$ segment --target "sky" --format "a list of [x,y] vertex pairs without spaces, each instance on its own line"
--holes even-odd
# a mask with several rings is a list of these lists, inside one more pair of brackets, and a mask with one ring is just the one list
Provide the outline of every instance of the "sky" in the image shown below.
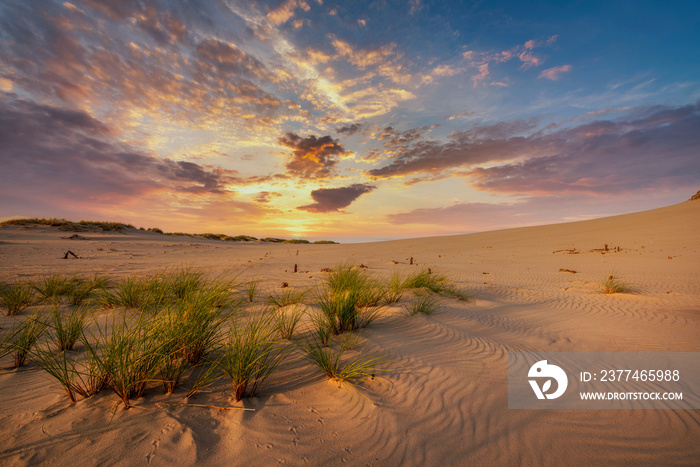
[[0,218],[39,217],[116,221],[171,231],[334,240],[348,242],[455,234],[594,218],[660,207],[684,201],[700,189],[700,1],[391,1],[276,0],[272,1],[1,0],[0,15]]

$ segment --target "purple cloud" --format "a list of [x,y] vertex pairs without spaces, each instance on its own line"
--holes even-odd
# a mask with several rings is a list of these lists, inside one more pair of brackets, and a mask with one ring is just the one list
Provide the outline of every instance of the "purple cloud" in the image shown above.
[[[700,176],[700,161],[697,150],[700,144],[700,103],[676,108],[662,106],[632,109],[622,118],[614,120],[600,120],[548,132],[537,130],[535,120],[476,126],[469,130],[452,134],[448,142],[421,141],[395,156],[388,165],[368,171],[369,175],[379,178],[415,176],[429,180],[458,173],[479,190],[507,193],[555,193],[570,192],[613,193],[645,187],[658,186],[696,185]],[[481,164],[498,164],[491,167],[476,167]]]
[[318,189],[311,192],[311,197],[314,199],[315,203],[308,205],[298,207],[297,209],[312,212],[323,213],[337,211],[348,206],[360,196],[366,193],[370,192],[376,188],[374,185],[364,184],[354,184],[346,187]]
[[25,100],[3,93],[0,99],[0,162],[4,169],[2,173],[2,192],[10,191],[39,199],[43,197],[93,201],[137,198],[156,191],[219,195],[229,193],[225,185],[235,180],[235,172],[201,165],[186,161],[176,161],[149,155],[114,140],[112,129],[83,111],[62,109]]

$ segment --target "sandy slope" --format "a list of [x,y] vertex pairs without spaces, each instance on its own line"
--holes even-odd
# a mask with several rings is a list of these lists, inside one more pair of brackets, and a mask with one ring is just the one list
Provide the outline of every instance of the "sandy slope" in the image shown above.
[[[0,376],[0,427],[0,462],[5,465],[33,465],[39,462],[64,464],[77,458],[88,465],[192,464],[243,465],[348,463],[352,465],[592,465],[696,465],[700,456],[700,415],[697,410],[508,410],[507,405],[507,353],[511,351],[700,351],[700,200],[656,210],[584,222],[457,236],[350,245],[231,244],[134,231],[127,235],[82,233],[86,240],[60,239],[71,234],[48,229],[0,228],[0,279],[36,278],[55,272],[114,275],[157,272],[167,266],[192,265],[216,274],[228,271],[262,279],[270,290],[284,282],[293,287],[309,286],[322,279],[320,269],[348,261],[369,266],[370,273],[387,277],[392,270],[415,271],[422,267],[449,274],[475,298],[471,303],[444,300],[442,309],[431,316],[404,317],[396,306],[362,333],[365,352],[386,356],[394,365],[384,378],[364,386],[361,393],[334,385],[302,362],[292,364],[270,380],[260,396],[244,402],[256,412],[223,411],[190,407],[159,407],[156,402],[180,402],[182,391],[168,399],[157,390],[150,391],[133,410],[112,410],[117,397],[107,392],[71,405],[59,388],[40,371],[4,371]],[[599,283],[613,272],[638,290],[636,295],[603,295]],[[197,396],[196,404],[231,405],[229,386],[222,379],[214,391]],[[62,260],[69,249],[87,259]],[[2,318],[0,324],[7,325],[12,318]]]

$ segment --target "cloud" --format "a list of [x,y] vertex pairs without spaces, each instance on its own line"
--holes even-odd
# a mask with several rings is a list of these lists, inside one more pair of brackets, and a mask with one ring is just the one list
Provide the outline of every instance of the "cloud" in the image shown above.
[[453,76],[463,71],[463,68],[455,68],[449,65],[440,65],[433,69],[432,75],[439,76]]
[[381,178],[415,175],[427,177],[458,175],[464,178],[477,189],[490,192],[543,194],[552,193],[572,193],[610,194],[657,186],[695,186],[700,172],[700,160],[697,156],[697,149],[700,145],[700,103],[676,108],[659,106],[648,108],[635,108],[615,120],[600,120],[546,132],[537,130],[537,120],[507,122],[490,125],[473,126],[470,130],[453,133],[447,142],[421,141],[398,153],[388,165],[368,171],[369,176]]
[[377,65],[392,58],[396,58],[401,56],[396,51],[396,44],[392,43],[371,49],[356,49],[348,42],[332,35],[332,43],[338,54],[359,68],[364,69],[370,66]]
[[378,140],[383,141],[384,146],[388,147],[401,145],[405,145],[424,138],[426,134],[441,126],[437,124],[435,125],[418,127],[403,131],[397,130],[391,126],[386,127],[379,130],[374,134]]
[[433,176],[455,168],[505,160],[527,154],[528,148],[521,146],[526,137],[522,135],[535,129],[537,121],[533,119],[508,122],[500,122],[488,125],[473,125],[470,130],[452,133],[448,142],[427,141],[417,137],[412,144],[398,148],[390,163],[386,166],[368,171],[369,176],[380,178],[403,177],[409,175],[425,173]]
[[326,178],[332,176],[338,161],[338,156],[349,154],[338,141],[333,139],[330,135],[319,137],[312,135],[303,138],[290,132],[279,138],[277,142],[286,147],[292,149],[291,158],[286,165],[289,174],[293,176],[307,179],[320,178]]
[[360,123],[352,123],[354,124],[344,126],[336,129],[336,132],[340,134],[345,134],[349,136],[353,135],[363,129],[363,125]]
[[276,198],[282,197],[283,195],[276,192],[262,191],[257,194],[257,195],[254,199],[256,202],[261,203],[269,203],[273,197]]
[[475,112],[471,111],[469,112],[456,113],[446,118],[449,120],[462,119],[469,117],[475,116],[476,114]]
[[563,65],[543,70],[537,78],[545,78],[554,81],[560,80],[562,74],[571,71],[572,68],[571,65]]
[[[534,67],[539,66],[544,63],[544,59],[534,53],[534,49],[553,45],[558,36],[555,35],[543,41],[533,39],[526,41],[523,45],[515,46],[509,49],[498,52],[479,52],[472,50],[468,50],[462,53],[463,57],[471,67],[475,68],[479,72],[472,76],[473,85],[476,87],[490,75],[490,66],[494,64],[505,63],[517,57],[522,64],[520,69],[524,70]],[[501,80],[497,80],[490,83],[491,85],[504,86],[508,86]]]
[[155,192],[186,193],[198,195],[229,195],[228,184],[235,181],[237,172],[186,161],[158,157],[145,153],[115,140],[113,129],[83,111],[63,109],[18,98],[12,95],[3,94],[0,100],[0,159],[3,169],[2,191],[19,193],[26,197],[40,199],[86,201],[104,203],[127,202]]
[[298,207],[297,209],[312,212],[323,213],[337,211],[348,206],[360,196],[366,193],[373,191],[376,187],[369,184],[354,184],[346,187],[317,189],[311,192],[311,196],[316,203]]
[[294,15],[296,9],[301,9],[304,11],[309,11],[310,7],[306,1],[302,0],[287,0],[281,4],[278,8],[270,11],[267,15],[268,20],[274,25],[277,26],[285,23],[291,19]]
[[[140,126],[144,115],[152,116],[160,122],[192,128],[207,122],[238,121],[232,128],[244,128],[248,134],[254,127],[271,125],[282,116],[301,112],[277,96],[277,74],[270,72],[262,62],[235,45],[231,34],[217,34],[209,6],[194,8],[189,5],[133,2],[93,2],[80,5],[87,11],[47,3],[47,12],[8,6],[8,14],[0,17],[1,44],[0,53],[4,78],[11,81],[12,88],[53,102],[86,109],[108,107],[113,119],[122,119],[122,128],[132,128],[136,122]],[[109,24],[109,28],[101,27],[102,22]]]
[[412,15],[422,10],[424,7],[422,0],[409,0],[410,9],[409,11],[409,15]]

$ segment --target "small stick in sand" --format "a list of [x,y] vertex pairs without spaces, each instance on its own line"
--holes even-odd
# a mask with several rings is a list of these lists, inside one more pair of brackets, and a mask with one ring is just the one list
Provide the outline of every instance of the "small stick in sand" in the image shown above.
[[298,268],[296,263],[294,266],[294,273],[297,273],[298,272]]
[[63,259],[68,259],[68,256],[69,254],[73,256],[74,258],[79,259],[79,256],[78,256],[74,253],[72,251],[68,250],[65,254]]

